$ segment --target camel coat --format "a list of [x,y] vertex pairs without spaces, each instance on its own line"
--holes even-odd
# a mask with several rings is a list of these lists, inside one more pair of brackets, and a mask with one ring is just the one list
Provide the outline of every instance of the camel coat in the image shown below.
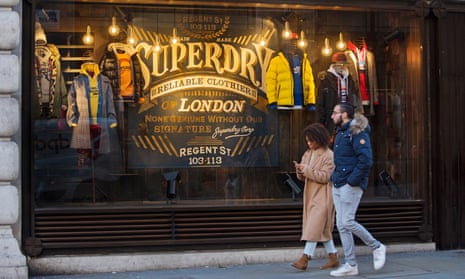
[[320,148],[316,150],[307,150],[303,155],[300,163],[306,165],[302,173],[297,174],[298,179],[305,182],[305,186],[303,196],[303,223],[301,240],[316,242],[324,242],[332,239],[332,233],[334,226],[334,220],[335,212],[332,195],[332,187],[330,181],[330,177],[335,167],[333,159],[333,153],[331,149]]

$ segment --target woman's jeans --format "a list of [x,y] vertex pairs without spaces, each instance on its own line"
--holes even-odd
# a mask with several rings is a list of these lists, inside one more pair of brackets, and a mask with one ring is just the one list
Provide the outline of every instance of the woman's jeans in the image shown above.
[[356,265],[355,248],[353,234],[360,238],[363,242],[373,250],[379,247],[380,243],[365,228],[354,219],[364,190],[357,186],[349,186],[347,184],[339,188],[333,187],[333,197],[336,214],[336,223],[339,233],[344,252],[345,261],[351,265]]

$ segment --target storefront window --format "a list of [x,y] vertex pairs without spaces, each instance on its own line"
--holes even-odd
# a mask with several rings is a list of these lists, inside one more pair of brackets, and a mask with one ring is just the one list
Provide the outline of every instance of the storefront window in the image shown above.
[[[295,178],[292,160],[299,160],[306,147],[301,131],[308,123],[321,121],[332,131],[331,121],[326,115],[328,104],[346,100],[354,103],[370,119],[375,160],[366,197],[374,199],[396,199],[415,198],[424,168],[418,157],[423,129],[418,125],[424,99],[420,96],[421,54],[418,19],[413,13],[384,11],[305,9],[219,9],[195,6],[187,8],[150,5],[68,4],[45,1],[36,11],[34,92],[30,96],[33,142],[32,178],[35,201],[38,206],[87,204],[114,204],[126,202],[149,204],[183,203],[266,202],[296,201],[300,199],[302,184]],[[285,58],[295,54],[294,81],[273,79],[270,71],[281,70],[287,62],[272,60],[281,52]],[[287,84],[304,89],[291,96],[280,94],[278,90]],[[307,56],[310,66],[300,64]]]

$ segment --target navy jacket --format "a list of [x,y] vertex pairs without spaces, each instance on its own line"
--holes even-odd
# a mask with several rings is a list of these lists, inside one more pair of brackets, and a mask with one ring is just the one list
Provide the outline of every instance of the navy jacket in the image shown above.
[[367,118],[360,113],[356,113],[353,120],[343,125],[337,129],[337,133],[334,142],[333,150],[334,154],[335,169],[331,177],[332,184],[336,187],[341,187],[346,184],[353,186],[360,186],[363,190],[367,190],[369,174],[373,163],[372,148],[370,138],[370,127]]

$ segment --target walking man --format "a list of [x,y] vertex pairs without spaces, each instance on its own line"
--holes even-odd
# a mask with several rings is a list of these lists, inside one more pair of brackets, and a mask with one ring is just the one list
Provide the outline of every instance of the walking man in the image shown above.
[[386,248],[383,244],[373,237],[369,231],[355,220],[356,213],[362,196],[368,185],[368,180],[370,171],[373,161],[371,144],[369,135],[370,131],[370,127],[367,118],[359,113],[355,113],[353,105],[346,103],[342,103],[335,106],[331,117],[333,121],[338,128],[333,147],[334,155],[335,169],[331,177],[333,187],[333,198],[336,211],[336,222],[344,252],[345,260],[345,264],[329,274],[336,277],[359,275],[355,252],[355,248],[353,235],[357,236],[368,246],[373,250],[373,263],[375,271],[383,268],[385,261]]

